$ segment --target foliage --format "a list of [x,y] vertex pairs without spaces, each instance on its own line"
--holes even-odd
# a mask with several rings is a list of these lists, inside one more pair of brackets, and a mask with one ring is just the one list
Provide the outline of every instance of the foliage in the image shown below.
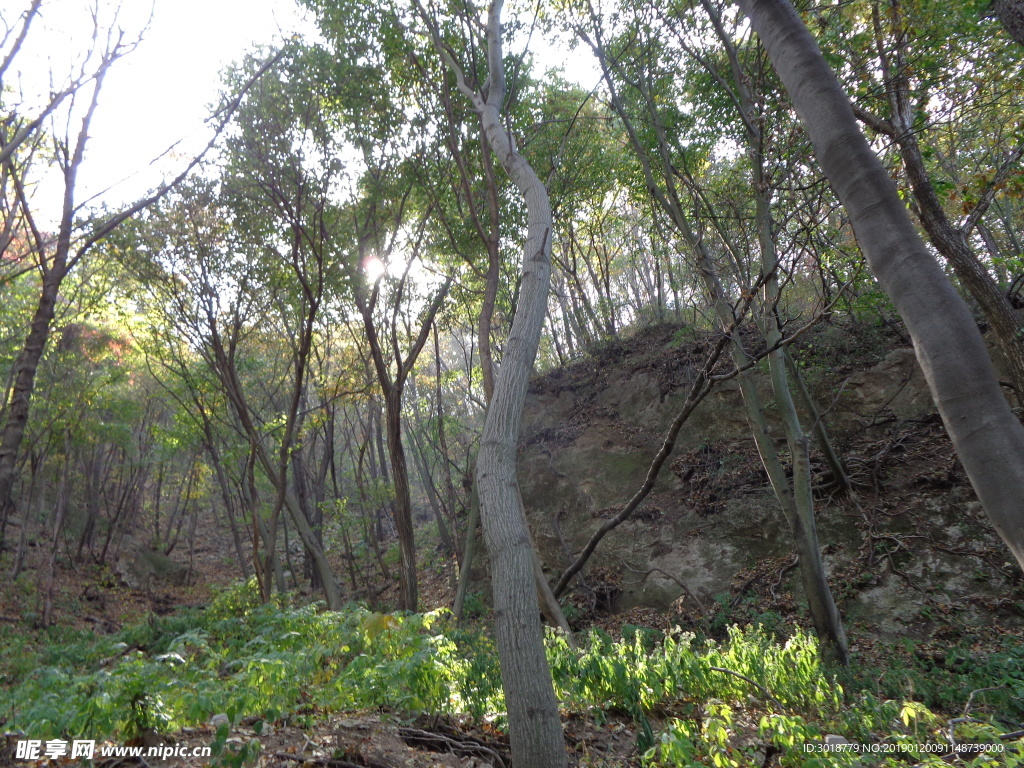
[[226,592],[200,615],[158,619],[133,627],[84,654],[80,640],[46,649],[38,655],[39,666],[20,663],[15,653],[4,659],[5,666],[17,683],[2,714],[14,725],[48,736],[60,734],[132,734],[148,729],[166,732],[224,713],[235,723],[244,715],[299,721],[330,711],[385,707],[403,711],[474,712],[480,717],[501,707],[500,692],[490,681],[497,679],[492,647],[482,639],[467,638],[462,650],[449,636],[433,633],[440,615],[388,615],[353,607],[339,613],[325,612],[315,605],[292,609],[278,602],[260,606],[254,583]]
[[1024,720],[1024,651],[1017,637],[1003,637],[992,652],[980,653],[968,643],[954,645],[938,655],[922,652],[909,640],[902,644],[900,662],[879,670],[861,670],[863,677],[858,677],[855,669],[847,684],[866,689],[874,687],[884,696],[893,699],[904,698],[913,699],[936,711],[958,711],[970,698],[973,704],[972,712],[989,712],[1014,721]]
[[[659,639],[652,630],[627,626],[620,641],[602,632],[592,630],[581,653],[574,653],[560,636],[550,638],[552,673],[561,684],[560,697],[564,700],[592,702],[598,708],[629,712],[655,710],[681,698],[701,701],[710,699],[741,700],[750,695],[761,698],[765,689],[786,706],[803,711],[830,712],[839,709],[843,690],[825,673],[814,639],[799,631],[780,645],[759,627],[729,629],[728,640],[720,645],[711,641],[699,642],[694,634],[673,632]],[[712,670],[725,668],[751,679],[759,688],[733,675]]]
[[[40,738],[81,735],[129,737],[146,730],[168,732],[225,713],[233,724],[246,717],[306,726],[334,712],[385,708],[403,714],[461,714],[505,728],[504,701],[493,641],[483,633],[451,627],[444,613],[394,615],[350,605],[340,612],[324,612],[319,605],[290,606],[283,597],[262,606],[254,581],[226,590],[204,611],[151,619],[107,638],[53,629],[38,645],[13,633],[5,638],[0,670],[9,695],[0,711],[0,721]],[[747,766],[762,761],[766,744],[781,752],[783,766],[901,765],[902,756],[912,756],[922,765],[941,765],[940,755],[917,750],[920,744],[946,745],[950,720],[939,712],[960,714],[973,689],[1001,684],[1005,689],[974,696],[970,721],[956,724],[957,739],[964,743],[998,743],[998,718],[1018,717],[1024,678],[1021,651],[1010,644],[954,674],[942,668],[903,668],[908,684],[898,685],[894,673],[877,678],[877,664],[844,673],[842,686],[820,660],[814,638],[797,629],[783,642],[759,627],[731,627],[721,643],[677,631],[666,633],[627,625],[619,639],[593,629],[575,650],[554,630],[547,637],[548,655],[560,701],[598,722],[624,715],[635,721],[639,753],[648,766]],[[815,750],[829,733],[841,734],[852,743],[886,745],[893,752],[871,756]],[[221,765],[240,765],[256,755],[257,741],[240,751],[228,749],[224,725],[215,740]],[[955,669],[961,651],[952,650],[947,665]],[[982,766],[986,758],[971,756],[963,764]]]

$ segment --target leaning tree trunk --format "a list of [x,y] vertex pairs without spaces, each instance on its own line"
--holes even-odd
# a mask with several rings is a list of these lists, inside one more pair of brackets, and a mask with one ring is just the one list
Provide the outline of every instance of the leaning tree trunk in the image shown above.
[[1024,497],[1024,428],[1013,414],[1000,388],[986,348],[970,312],[917,233],[892,179],[861,133],[847,97],[811,35],[788,0],[739,0],[786,88],[814,146],[818,161],[849,215],[860,246],[872,271],[907,325],[919,361],[945,425],[970,480],[989,517],[1019,563],[1024,567],[1024,516],[1020,502]]

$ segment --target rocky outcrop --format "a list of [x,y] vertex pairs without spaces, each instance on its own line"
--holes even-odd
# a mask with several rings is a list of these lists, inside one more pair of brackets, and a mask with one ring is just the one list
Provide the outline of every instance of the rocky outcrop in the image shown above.
[[[824,492],[819,503],[819,533],[836,591],[849,620],[872,623],[878,631],[899,634],[928,619],[929,611],[958,610],[970,621],[983,621],[984,606],[1005,606],[1016,574],[979,509],[938,420],[912,349],[882,350],[866,368],[848,365],[842,355],[842,341],[817,338],[825,357],[813,350],[802,355],[814,394],[859,486],[854,499],[830,499]],[[606,537],[585,572],[613,585],[605,590],[614,611],[641,605],[665,609],[682,601],[699,612],[748,588],[800,600],[788,531],[756,456],[735,381],[718,385],[684,425],[674,453],[653,491],[633,517]],[[632,350],[623,346],[536,380],[526,404],[518,475],[531,527],[546,570],[555,579],[605,519],[615,514],[640,486],[709,344],[676,331],[649,338]]]

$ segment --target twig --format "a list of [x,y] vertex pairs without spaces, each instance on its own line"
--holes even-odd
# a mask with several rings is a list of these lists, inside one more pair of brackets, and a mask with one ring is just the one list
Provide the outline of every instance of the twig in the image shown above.
[[[646,577],[652,573],[657,572],[672,580],[683,589],[687,596],[696,602],[701,610],[702,614],[706,614],[706,608],[702,601],[678,578],[662,569],[657,567],[653,567],[643,573],[643,578],[641,582],[646,579]],[[640,573],[640,570],[632,567],[624,560],[620,558],[627,569],[636,573]]]
[[955,735],[955,728],[957,724],[966,722],[979,723],[984,722],[969,716],[975,695],[985,692],[1005,689],[1005,685],[1000,685],[973,690],[970,694],[964,708],[962,717],[954,718],[950,719],[948,726],[948,738],[951,745],[955,750],[957,743]]
[[776,580],[769,589],[772,598],[777,598],[776,590],[781,584],[786,573],[790,570],[796,567],[799,563],[799,556],[794,554],[792,561],[785,565],[778,571]]
[[963,716],[968,717],[975,695],[980,693],[1004,689],[1006,685],[1000,685],[998,686],[986,687],[984,688],[973,690],[970,694],[964,709]]

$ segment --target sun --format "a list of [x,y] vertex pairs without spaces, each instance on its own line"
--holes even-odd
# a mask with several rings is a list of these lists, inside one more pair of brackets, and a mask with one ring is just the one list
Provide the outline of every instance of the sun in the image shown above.
[[379,257],[373,256],[364,261],[363,268],[368,278],[371,282],[375,282],[381,278],[387,271],[387,265]]

